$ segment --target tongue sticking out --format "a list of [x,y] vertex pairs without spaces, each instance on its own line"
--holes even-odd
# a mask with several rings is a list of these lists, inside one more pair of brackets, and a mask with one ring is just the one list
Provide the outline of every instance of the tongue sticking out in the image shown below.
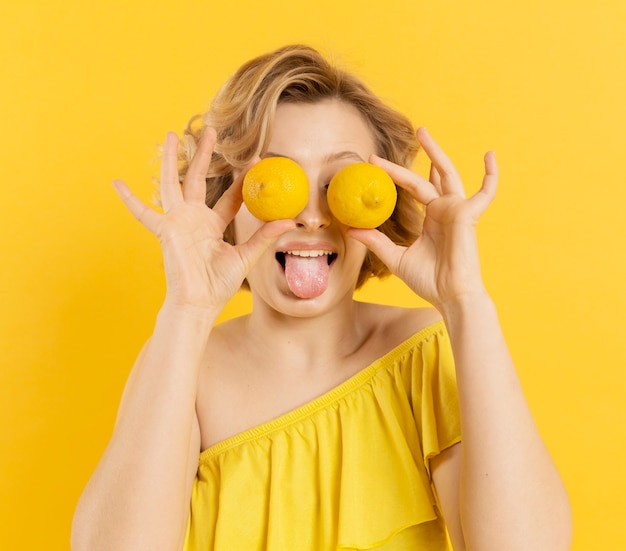
[[316,297],[320,295],[327,289],[329,273],[328,257],[325,255],[314,257],[302,257],[289,254],[285,254],[285,275],[289,288],[293,294],[300,298],[308,299]]

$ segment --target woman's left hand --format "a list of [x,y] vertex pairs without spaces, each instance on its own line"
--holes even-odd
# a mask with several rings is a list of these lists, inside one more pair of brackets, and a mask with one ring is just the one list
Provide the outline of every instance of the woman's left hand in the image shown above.
[[410,247],[398,246],[379,230],[349,229],[350,235],[367,246],[399,277],[416,293],[439,309],[449,302],[467,295],[485,292],[480,271],[475,227],[479,219],[494,198],[497,185],[497,168],[494,152],[485,154],[485,175],[480,190],[467,199],[459,174],[451,161],[423,127],[417,131],[417,138],[431,161],[430,181],[407,169],[373,155],[370,161],[384,169],[399,187],[406,189],[414,198],[425,206],[425,216],[422,234]]

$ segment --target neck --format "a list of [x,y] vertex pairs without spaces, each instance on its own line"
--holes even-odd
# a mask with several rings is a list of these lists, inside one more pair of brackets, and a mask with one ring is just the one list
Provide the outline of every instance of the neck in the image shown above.
[[357,321],[361,317],[358,315],[359,303],[351,298],[323,313],[313,316],[287,316],[264,305],[253,309],[246,321],[246,334],[250,339],[250,345],[264,352],[275,359],[278,367],[284,363],[293,371],[294,364],[304,370],[311,370],[334,364],[353,353],[363,344],[369,330]]

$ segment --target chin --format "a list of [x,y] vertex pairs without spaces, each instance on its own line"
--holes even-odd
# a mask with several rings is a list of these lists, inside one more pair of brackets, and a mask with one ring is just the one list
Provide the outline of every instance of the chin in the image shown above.
[[339,292],[330,285],[321,295],[311,298],[300,298],[295,295],[286,287],[268,297],[262,293],[257,293],[253,292],[253,303],[257,308],[261,303],[279,315],[296,318],[311,318],[326,314],[336,308],[348,300],[352,300],[352,290]]

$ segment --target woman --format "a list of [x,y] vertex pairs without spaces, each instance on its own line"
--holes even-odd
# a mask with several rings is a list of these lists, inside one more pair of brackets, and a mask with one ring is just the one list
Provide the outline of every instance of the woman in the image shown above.
[[[160,190],[164,213],[160,214],[140,202],[121,181],[114,184],[126,206],[162,243],[168,289],[153,332],[129,376],[112,439],[80,501],[74,520],[73,549],[194,550],[449,549],[491,550],[569,549],[570,509],[563,485],[532,420],[490,299],[481,280],[474,226],[495,195],[497,171],[494,153],[486,154],[482,188],[468,199],[453,164],[423,128],[414,133],[408,120],[386,106],[355,78],[332,66],[310,47],[289,46],[248,62],[227,82],[202,120],[193,119],[181,142],[170,132],[164,144]],[[358,230],[341,225],[330,213],[324,194],[329,180],[343,165],[366,160],[386,169],[399,188],[399,203],[391,219],[378,230]],[[295,219],[261,223],[242,206],[241,183],[246,170],[258,157],[286,156],[300,163],[310,182],[309,203]],[[352,292],[370,277],[385,275],[389,269],[435,308],[409,309],[355,302]],[[214,326],[219,313],[243,283],[253,294],[251,314]],[[430,182],[408,170],[419,145],[432,162]],[[293,287],[310,286],[308,273],[323,283],[300,296]]]

